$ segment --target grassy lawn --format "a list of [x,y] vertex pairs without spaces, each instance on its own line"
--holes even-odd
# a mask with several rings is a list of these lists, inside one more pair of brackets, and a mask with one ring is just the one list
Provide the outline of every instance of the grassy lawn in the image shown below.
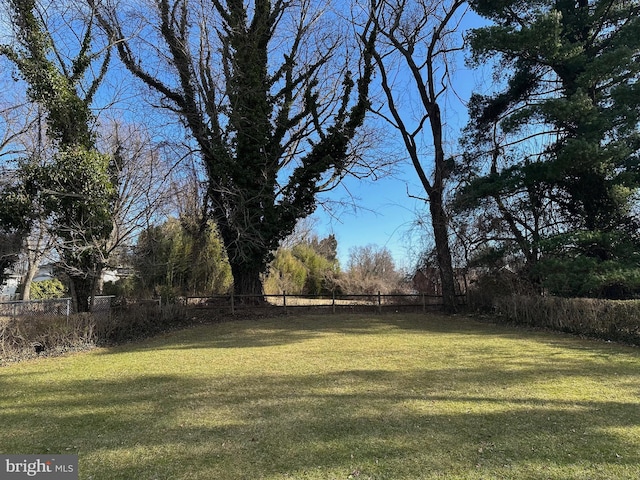
[[358,315],[292,316],[270,320],[240,321],[175,332],[138,344],[57,358],[42,359],[0,368],[0,453],[79,453],[81,479],[203,479],[212,480],[257,479],[634,479],[640,479],[640,349],[480,323],[468,319],[418,315]]

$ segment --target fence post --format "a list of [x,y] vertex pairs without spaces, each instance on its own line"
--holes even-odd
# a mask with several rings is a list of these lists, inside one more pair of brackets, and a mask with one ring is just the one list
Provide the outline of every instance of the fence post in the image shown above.
[[423,313],[426,313],[426,301],[425,294],[423,291],[422,296],[422,307]]
[[230,297],[231,303],[231,315],[233,316],[235,314],[234,297],[234,293],[232,290],[231,295],[231,299]]
[[287,310],[286,295],[286,291],[283,290],[283,301],[284,313],[287,314]]
[[67,298],[66,301],[66,316],[68,321],[69,315],[70,317],[70,313],[71,307],[70,309],[71,302],[71,298]]
[[335,294],[335,290],[333,290],[332,293],[332,312],[334,315],[336,310],[335,307],[335,299],[336,301]]
[[382,292],[378,291],[378,312],[380,313],[382,312],[381,305],[381,293]]

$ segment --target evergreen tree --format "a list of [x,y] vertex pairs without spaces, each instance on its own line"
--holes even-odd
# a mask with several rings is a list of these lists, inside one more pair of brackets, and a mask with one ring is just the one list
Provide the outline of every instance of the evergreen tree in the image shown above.
[[[496,77],[506,78],[505,88],[489,96],[474,95],[470,109],[472,119],[467,131],[468,158],[475,167],[489,159],[490,169],[477,169],[459,199],[466,206],[476,207],[488,203],[497,208],[499,216],[535,272],[544,276],[550,271],[534,264],[550,260],[566,269],[579,264],[577,257],[591,258],[596,263],[608,261],[629,262],[639,268],[635,254],[625,258],[620,255],[638,248],[638,219],[632,215],[634,197],[640,185],[640,82],[640,3],[636,1],[607,0],[587,1],[474,1],[470,4],[475,11],[493,21],[494,25],[475,30],[471,33],[472,62],[478,64],[496,60]],[[600,287],[590,288],[588,293],[597,294],[609,281],[603,278]],[[637,247],[618,249],[620,242]],[[622,240],[609,243],[613,236]]]
[[204,244],[197,249],[195,243],[200,241],[200,237],[194,237],[185,226],[186,222],[175,218],[171,218],[163,224],[149,227],[141,233],[134,251],[133,263],[137,274],[137,285],[143,295],[154,292],[167,296],[224,294],[231,286],[231,273],[222,242],[215,226],[210,223],[206,232]]

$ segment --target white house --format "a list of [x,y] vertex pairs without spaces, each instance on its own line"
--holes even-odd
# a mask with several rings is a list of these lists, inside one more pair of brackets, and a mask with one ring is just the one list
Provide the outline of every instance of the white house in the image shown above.
[[15,273],[11,273],[7,280],[4,284],[0,286],[0,301],[4,302],[9,301],[17,300],[16,292],[19,285],[20,285],[21,275]]
[[[14,272],[10,273],[8,279],[4,285],[0,285],[0,302],[20,300],[20,295],[16,293],[21,281],[25,269],[24,265],[17,263],[14,267]],[[110,281],[115,282],[119,280],[133,275],[133,269],[126,267],[119,267],[117,268],[109,269],[102,271],[102,281],[106,282]],[[51,263],[40,266],[33,279],[33,282],[51,280],[56,278],[54,271],[55,265]]]
[[[20,300],[19,295],[16,293],[21,281],[23,274],[20,270],[23,270],[18,262],[14,267],[14,272],[10,273],[8,279],[5,284],[0,286],[0,301],[9,301]],[[34,282],[54,279],[55,277],[53,273],[54,269],[54,264],[45,264],[40,267],[36,273],[33,280]]]

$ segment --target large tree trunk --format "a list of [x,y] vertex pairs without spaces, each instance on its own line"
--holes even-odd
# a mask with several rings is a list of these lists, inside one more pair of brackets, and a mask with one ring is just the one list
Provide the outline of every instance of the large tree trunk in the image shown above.
[[[239,296],[238,300],[244,303],[262,302],[264,294],[261,275],[266,271],[270,257],[269,252],[274,249],[268,247],[261,234],[260,229],[265,227],[258,220],[247,222],[244,226],[230,223],[228,218],[221,215],[215,219],[226,251],[233,279],[233,294]],[[241,297],[246,295],[254,297]]]
[[[263,273],[260,268],[252,267],[249,263],[242,261],[230,261],[231,269],[232,270],[234,295],[240,295],[238,301],[245,303],[261,303],[264,301],[261,274]],[[247,295],[250,297],[241,297]]]
[[84,277],[76,276],[70,276],[70,288],[74,310],[78,313],[90,312],[93,301],[94,291],[96,284],[95,279],[91,276]]
[[434,169],[433,182],[430,188],[423,171],[421,177],[428,195],[438,263],[442,287],[443,307],[446,312],[454,314],[457,310],[457,302],[455,286],[455,279],[452,262],[452,258],[449,241],[448,218],[444,208],[444,197],[445,180],[447,176],[446,167],[446,160],[443,145],[443,131],[440,107],[435,101],[436,95],[432,94],[433,101],[425,104],[433,137],[434,155]]
[[455,285],[455,279],[452,262],[452,258],[449,243],[447,217],[442,204],[442,195],[433,195],[429,202],[435,241],[439,272],[442,287],[443,305],[444,310],[449,313],[455,313],[457,310],[457,301]]

